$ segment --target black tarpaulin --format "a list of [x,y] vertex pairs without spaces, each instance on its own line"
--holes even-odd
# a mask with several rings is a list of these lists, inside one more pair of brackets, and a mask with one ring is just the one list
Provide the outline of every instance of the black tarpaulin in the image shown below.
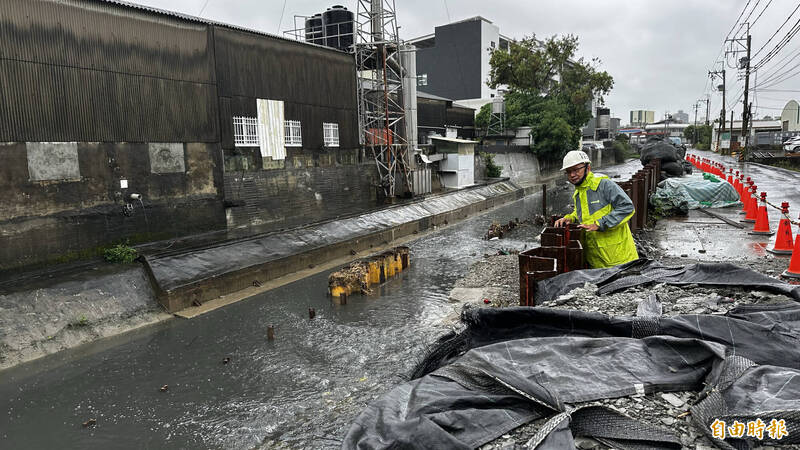
[[535,299],[536,303],[552,300],[586,283],[598,285],[598,294],[608,294],[620,291],[626,288],[651,283],[662,283],[674,285],[686,285],[695,284],[700,285],[737,287],[761,290],[785,295],[800,301],[800,286],[792,285],[752,270],[744,268],[728,263],[701,263],[675,267],[665,266],[653,260],[641,259],[610,268],[582,270],[564,273],[548,279],[537,282]]
[[[356,419],[343,440],[343,448],[476,448],[529,421],[546,416],[548,422],[529,443],[531,448],[551,449],[569,447],[573,436],[590,436],[616,448],[679,448],[678,436],[660,425],[643,423],[604,407],[576,408],[575,403],[644,393],[693,390],[702,391],[701,400],[692,407],[694,422],[711,438],[709,425],[717,419],[762,417],[763,421],[781,415],[791,433],[778,444],[800,443],[800,360],[800,305],[793,303],[778,306],[738,308],[727,315],[689,315],[670,317],[609,317],[601,314],[543,308],[474,309],[463,312],[464,332],[444,337],[421,365],[417,378],[394,388],[366,408]],[[759,442],[753,438],[716,441],[723,448],[750,448]]]

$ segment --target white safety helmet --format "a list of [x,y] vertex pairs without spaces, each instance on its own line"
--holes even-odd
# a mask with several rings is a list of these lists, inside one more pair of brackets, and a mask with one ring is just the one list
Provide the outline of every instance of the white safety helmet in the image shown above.
[[589,156],[585,152],[578,150],[573,150],[575,151],[570,151],[564,156],[561,170],[564,170],[570,167],[583,163],[591,163]]

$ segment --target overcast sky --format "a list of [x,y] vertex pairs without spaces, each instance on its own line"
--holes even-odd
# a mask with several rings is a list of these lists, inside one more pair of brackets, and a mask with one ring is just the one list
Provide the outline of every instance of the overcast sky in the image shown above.
[[[711,89],[721,81],[710,82],[706,72],[724,59],[723,42],[733,26],[735,35],[740,14],[751,23],[753,63],[760,61],[800,20],[797,0],[677,0],[662,2],[632,0],[626,1],[566,0],[553,1],[467,0],[396,0],[401,39],[408,39],[433,32],[435,26],[479,15],[495,23],[503,34],[512,38],[520,38],[534,34],[539,38],[567,34],[577,35],[580,43],[578,55],[588,59],[596,57],[602,61],[600,68],[609,72],[615,80],[614,88],[605,101],[614,115],[627,124],[630,109],[654,110],[659,120],[667,112],[685,111],[694,120],[694,103],[710,94],[712,118],[719,117],[722,97]],[[335,4],[342,4],[355,12],[357,1],[284,0],[134,0],[139,3],[277,34],[293,27],[293,15],[311,15]],[[758,81],[762,88],[751,94],[751,99],[758,107],[753,114],[758,118],[767,115],[779,115],[787,100],[800,97],[800,74],[800,55],[800,37],[795,37],[751,78],[751,87]],[[741,116],[741,96],[743,83],[733,61],[742,55],[728,57],[728,120],[731,100],[739,99],[734,110],[737,118]],[[766,43],[789,17],[788,21],[769,43]],[[697,117],[705,117],[704,102]]]

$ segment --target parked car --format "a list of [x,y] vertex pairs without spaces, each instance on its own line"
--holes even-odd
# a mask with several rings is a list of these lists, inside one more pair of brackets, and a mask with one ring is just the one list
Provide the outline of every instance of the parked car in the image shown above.
[[800,153],[800,136],[796,136],[791,138],[784,142],[783,149],[786,153]]

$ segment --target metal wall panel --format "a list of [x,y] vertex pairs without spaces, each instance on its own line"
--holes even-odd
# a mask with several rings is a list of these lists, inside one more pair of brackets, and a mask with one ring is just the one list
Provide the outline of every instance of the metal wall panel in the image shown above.
[[324,106],[347,109],[356,109],[355,64],[352,55],[307,45],[215,26],[214,31],[220,95],[227,97],[237,96],[280,100],[316,106]]
[[256,99],[284,100],[286,120],[301,120],[303,149],[323,149],[323,122],[339,123],[340,148],[358,148],[358,123],[355,84],[355,63],[353,57],[348,54],[265,36],[214,26],[218,87],[220,97],[230,104],[230,111],[220,116],[221,128],[226,130],[223,134],[222,147],[229,150],[234,147],[233,139],[229,132],[233,116],[256,117]]
[[178,18],[100,1],[86,0],[3,0],[0,4],[0,58],[124,73],[204,83],[214,82],[213,60],[208,25],[186,21]]
[[0,141],[199,142],[217,142],[219,125],[212,40],[209,26],[134,8],[98,1],[2,0],[0,6],[0,87],[4,103],[0,112],[5,119],[0,127]]
[[418,127],[422,128],[431,127],[444,127],[447,119],[447,103],[444,101],[429,99],[420,97],[418,98],[417,111],[418,115],[417,120]]
[[5,109],[11,118],[9,127],[0,128],[0,141],[20,141],[139,142],[217,142],[219,138],[216,89],[215,85],[168,80],[158,78],[6,60],[0,60],[0,77]]

